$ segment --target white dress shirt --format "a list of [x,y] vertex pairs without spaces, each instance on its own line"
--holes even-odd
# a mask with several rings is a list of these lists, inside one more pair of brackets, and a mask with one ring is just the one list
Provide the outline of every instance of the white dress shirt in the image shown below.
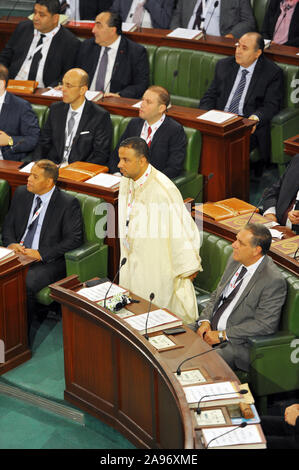
[[[157,122],[150,126],[147,121],[145,121],[141,132],[140,137],[144,139],[147,143],[148,144],[150,140],[152,142],[154,135],[159,128],[161,126],[165,119],[165,114],[162,115],[162,116]],[[148,128],[151,127],[151,133],[148,139]]]
[[[86,101],[85,99],[83,103],[79,108],[75,109],[74,111],[70,104],[69,108],[66,121],[65,130],[65,148],[63,158],[63,160],[60,166],[61,167],[68,165],[68,159],[71,151],[73,140],[76,135],[77,130],[80,122]],[[74,115],[75,121],[72,131],[69,136],[67,131],[68,129],[68,123],[71,118],[73,112],[77,113]]]
[[221,0],[219,0],[218,5],[215,9],[214,7],[215,1],[213,0],[197,0],[191,17],[188,24],[188,29],[192,29],[196,18],[196,13],[201,1],[203,2],[203,6],[202,17],[204,20],[202,21],[201,28],[205,28],[206,33],[212,35],[216,36],[220,36],[220,6]]
[[59,30],[61,25],[59,25],[48,33],[42,33],[45,34],[42,45],[37,49],[37,45],[40,39],[41,33],[34,28],[34,36],[30,47],[26,57],[18,73],[15,78],[17,80],[27,80],[31,66],[32,60],[36,52],[40,49],[42,54],[42,57],[39,63],[36,78],[35,80],[39,82],[39,87],[44,87],[43,77],[43,73],[44,67],[49,49],[51,45],[52,40]]
[[[139,3],[143,3],[143,0],[133,0],[131,6],[130,10],[126,19],[126,22],[131,23],[133,22],[133,18],[136,8]],[[150,14],[145,8],[144,13],[142,20],[141,26],[147,28],[152,28],[152,23]]]
[[[248,68],[247,66],[246,71],[247,69],[248,73],[246,76],[246,83],[239,104],[239,108],[238,115],[243,115],[243,110],[245,99],[254,71],[257,61],[256,59]],[[228,110],[236,89],[237,88],[242,75],[242,71],[245,70],[245,68],[241,66],[240,66],[232,89],[225,107],[223,110],[227,112]]]
[[[117,40],[115,42],[108,46],[110,49],[108,52],[108,61],[106,73],[104,87],[104,91],[109,93],[111,84],[112,74],[119,46],[121,40],[121,36],[118,36]],[[101,59],[105,49],[104,45],[101,49],[101,50],[96,70],[91,84],[90,89],[92,91],[98,91],[100,90],[96,90],[96,82]]]

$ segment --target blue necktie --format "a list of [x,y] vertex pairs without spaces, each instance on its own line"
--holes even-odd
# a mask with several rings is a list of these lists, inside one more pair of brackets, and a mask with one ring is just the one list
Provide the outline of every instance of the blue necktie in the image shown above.
[[243,94],[246,83],[246,76],[249,72],[245,69],[243,70],[242,71],[242,75],[231,101],[228,111],[232,113],[239,114],[239,106],[242,95]]
[[[32,246],[33,239],[37,228],[39,216],[39,214],[34,220],[28,227],[28,230],[23,243],[25,247],[26,248],[31,248]],[[40,197],[38,195],[36,199],[36,204],[33,212],[33,216],[38,211],[40,207],[42,202]]]

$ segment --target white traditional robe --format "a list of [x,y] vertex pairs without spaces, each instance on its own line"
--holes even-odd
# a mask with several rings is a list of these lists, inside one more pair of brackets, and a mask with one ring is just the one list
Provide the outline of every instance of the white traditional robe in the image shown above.
[[[142,184],[125,177],[121,179],[119,194],[119,232],[121,252],[121,259],[126,256],[127,262],[120,270],[120,285],[147,300],[151,293],[156,294],[153,303],[162,308],[167,308],[182,318],[185,323],[193,323],[198,317],[197,303],[193,283],[188,277],[194,273],[202,269],[199,253],[200,245],[200,235],[197,227],[185,206],[180,192],[171,180],[152,166],[150,173]],[[129,190],[133,190],[131,207],[128,211]],[[127,218],[129,222],[126,226]]]

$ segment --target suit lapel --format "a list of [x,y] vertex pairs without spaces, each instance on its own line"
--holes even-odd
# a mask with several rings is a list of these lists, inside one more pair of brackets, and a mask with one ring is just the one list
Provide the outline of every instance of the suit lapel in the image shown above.
[[[110,89],[114,90],[116,85],[114,84],[115,72],[121,70],[122,64],[123,66],[123,70],[126,69],[127,48],[127,45],[126,40],[122,35],[120,42],[118,50],[116,56],[114,65],[111,76],[111,84]],[[117,75],[121,75],[120,73]]]
[[31,210],[34,197],[34,194],[29,192],[30,191],[26,191],[24,200],[22,203],[23,214],[22,225],[21,224],[20,229],[19,236],[20,234],[20,240],[21,242],[21,238],[24,234],[27,226],[30,213]]
[[62,117],[59,119],[57,119],[57,126],[58,128],[56,134],[57,144],[58,154],[60,157],[62,162],[64,152],[65,144],[66,124],[67,116],[69,108],[69,105],[64,105],[64,106],[60,115]]
[[222,97],[223,109],[224,109],[230,95],[236,79],[237,74],[239,69],[239,65],[234,60],[232,64],[232,69],[229,74],[228,74],[226,79],[226,83],[223,89],[223,99]]
[[166,115],[164,121],[161,125],[157,130],[155,133],[151,143],[151,149],[157,144],[158,144],[160,137],[165,132],[165,128],[167,124],[167,117]]
[[90,108],[88,100],[86,100],[81,117],[77,130],[75,137],[74,136],[72,147],[69,158],[69,161],[72,161],[71,155],[76,144],[80,137],[80,133],[85,129],[86,124],[91,118]]
[[0,129],[6,128],[6,124],[10,121],[9,117],[9,113],[10,101],[11,101],[10,96],[8,92],[6,92],[5,99],[3,103],[0,115]]
[[261,72],[262,62],[261,58],[259,58],[256,64],[250,83],[245,97],[243,109],[244,109],[249,99],[249,97],[252,101],[252,96],[254,96],[254,90],[258,81],[259,80],[261,76]]
[[40,245],[49,225],[50,227],[50,221],[51,223],[52,216],[55,212],[55,203],[59,189],[55,188],[47,208],[44,218],[42,226],[40,235],[39,244]]
[[267,261],[267,258],[265,257],[256,270],[247,285],[244,290],[241,294],[232,312],[233,313],[248,294],[251,290],[255,284],[255,283],[259,281],[261,276],[261,273],[263,270]]

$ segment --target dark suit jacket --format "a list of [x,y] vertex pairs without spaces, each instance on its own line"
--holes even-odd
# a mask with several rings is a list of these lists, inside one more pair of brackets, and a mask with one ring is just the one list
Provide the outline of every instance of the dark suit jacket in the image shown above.
[[[287,291],[286,282],[270,257],[265,256],[246,286],[239,299],[233,309],[227,321],[226,333],[230,343],[224,348],[222,356],[225,358],[225,353],[227,348],[232,350],[235,362],[237,367],[242,369],[248,371],[249,367],[249,345],[247,340],[249,337],[261,335],[271,335],[277,330],[282,307],[284,303]],[[231,256],[222,277],[216,289],[212,294],[210,300],[200,315],[199,320],[207,320],[211,321],[213,314],[214,307],[218,301],[225,287],[240,266]]]
[[[144,7],[150,14],[153,28],[158,28],[167,29],[169,28],[172,12],[174,5],[174,0],[146,0]],[[132,0],[114,0],[114,1],[110,10],[119,13],[121,17],[123,22],[125,22],[130,10],[132,4]]]
[[[157,169],[170,178],[173,178],[181,174],[185,158],[187,141],[183,127],[177,122],[170,117],[166,116],[164,121],[154,135],[150,149],[150,163]],[[118,153],[119,144],[126,138],[136,136],[140,136],[144,122],[144,120],[140,118],[133,118],[129,123],[125,131],[121,137],[117,146],[111,156],[109,167],[110,172],[113,173],[119,171],[117,167],[119,162]]]
[[[105,165],[108,161],[111,150],[112,130],[112,125],[109,113],[100,106],[90,101],[86,100],[82,114],[69,156],[69,163],[77,161],[83,161]],[[39,143],[34,153],[34,158],[47,158],[57,163],[61,163],[63,156],[65,145],[65,137],[66,121],[69,108],[69,105],[62,102],[51,104],[49,115],[41,133]]]
[[277,182],[270,188],[269,188],[263,203],[263,211],[265,211],[271,207],[276,206],[276,215],[279,223],[282,223],[282,219],[285,212],[286,211],[296,195],[299,189],[299,154],[298,154],[292,158],[288,167],[285,172]]
[[[62,26],[52,40],[45,63],[43,74],[43,80],[46,87],[50,86],[54,86],[61,82],[64,74],[75,65],[75,61],[80,41],[67,29]],[[9,78],[14,79],[18,73],[26,57],[34,35],[34,31],[33,22],[28,20],[19,24],[12,35],[4,48],[0,54],[0,63],[4,64],[9,70]]]
[[[249,0],[222,0],[220,6],[220,25],[219,23],[221,37],[227,34],[232,34],[238,38],[250,31],[255,31],[256,29],[255,21],[252,9]],[[178,0],[177,5],[172,18],[170,27],[173,29],[179,27],[187,28],[189,22],[194,10],[197,0]]]
[[[77,199],[56,187],[49,203],[43,222],[39,243],[39,252],[42,258],[44,264],[63,259],[65,253],[78,247],[83,243],[82,217],[79,203]],[[25,231],[33,202],[34,194],[28,191],[25,185],[17,188],[13,197],[9,211],[4,221],[2,232],[3,245],[7,246],[13,243],[20,243],[22,237]]]
[[6,92],[5,101],[4,101],[0,115],[0,129],[13,138],[14,144],[13,146],[9,146],[1,147],[3,159],[19,161],[26,156],[26,153],[33,151],[37,144],[40,132],[37,117],[30,104],[30,103],[10,93]]
[[[143,46],[132,41],[122,35],[114,66],[110,87],[110,91],[114,93],[119,93],[121,96],[129,98],[141,98],[144,92],[148,88],[149,82],[149,63],[146,50]],[[88,73],[91,84],[95,73],[100,55],[101,47],[96,44],[93,38],[86,40],[81,44],[77,60],[77,66],[85,70]]]
[[[253,114],[257,115],[260,120],[254,135],[257,139],[259,148],[262,158],[266,161],[270,159],[270,150],[271,146],[270,131],[270,122],[274,115],[278,113],[283,104],[283,70],[276,64],[262,55],[258,60],[246,95],[243,110],[244,116],[248,117]],[[216,63],[214,78],[200,102],[199,108],[209,110],[213,109],[224,110],[226,104],[234,84],[239,68],[234,57],[230,57],[220,60]]]
[[[276,24],[281,12],[280,7],[280,0],[271,0],[267,9],[265,13],[263,24],[261,29],[261,33],[265,39],[273,39],[273,35],[276,27]],[[299,47],[299,3],[297,3],[290,24],[288,40],[285,44],[286,45]],[[279,27],[279,23],[277,26]]]
[[111,6],[113,2],[113,0],[80,0],[79,8],[80,14],[80,19],[85,20],[93,20],[95,19],[97,15],[103,11],[108,11]]

